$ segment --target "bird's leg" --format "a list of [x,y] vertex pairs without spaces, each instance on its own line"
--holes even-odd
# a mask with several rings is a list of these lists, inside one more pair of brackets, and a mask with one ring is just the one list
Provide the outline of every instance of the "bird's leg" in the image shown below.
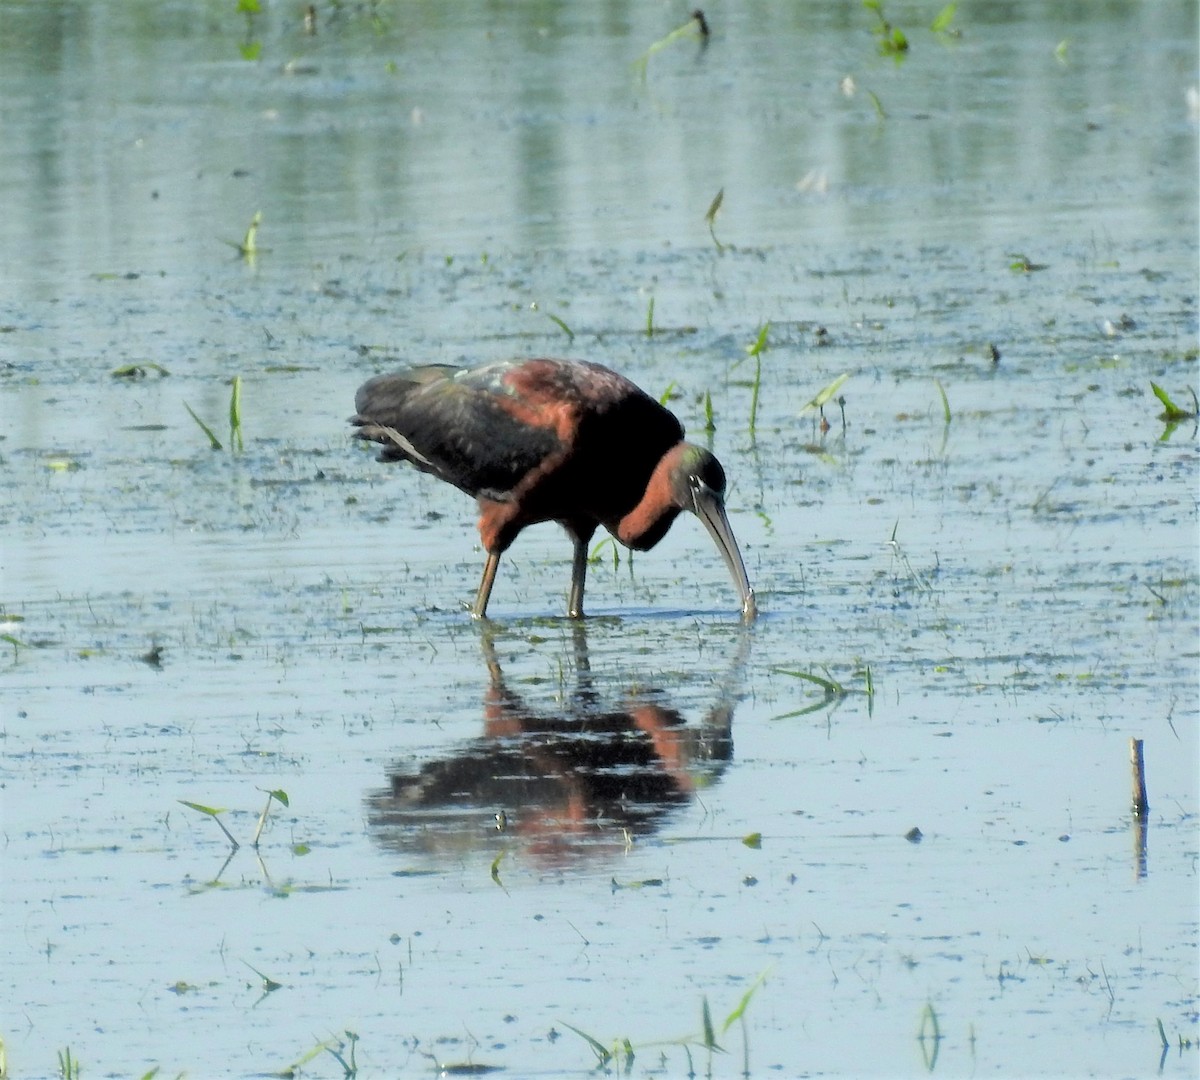
[[481,581],[474,605],[471,610],[472,617],[482,619],[486,617],[486,610],[498,567],[500,556],[499,552],[489,552]]
[[572,618],[583,618],[583,600],[588,557],[587,544],[591,534],[583,535],[572,529],[567,529],[573,541],[574,548],[571,584],[568,601],[568,616]]

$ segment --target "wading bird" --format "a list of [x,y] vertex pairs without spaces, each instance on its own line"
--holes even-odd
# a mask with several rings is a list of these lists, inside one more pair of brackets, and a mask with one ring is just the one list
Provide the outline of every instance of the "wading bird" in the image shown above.
[[756,616],[755,598],[724,509],[725,472],[708,450],[683,441],[684,428],[673,414],[622,376],[596,363],[555,359],[529,359],[498,362],[467,369],[441,365],[416,367],[374,377],[359,388],[355,397],[357,438],[381,444],[380,461],[407,461],[477,499],[480,514],[478,526],[487,560],[471,615],[484,618],[500,558],[527,525],[557,520],[575,545],[567,614],[581,618],[589,541],[601,524],[625,546],[647,551],[661,540],[680,511],[694,511],[712,535],[740,592],[743,617]]

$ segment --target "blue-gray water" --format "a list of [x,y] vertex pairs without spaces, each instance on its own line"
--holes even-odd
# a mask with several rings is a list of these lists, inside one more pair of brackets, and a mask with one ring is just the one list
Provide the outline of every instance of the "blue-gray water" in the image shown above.
[[[437,1063],[503,1066],[509,1075],[585,1076],[597,1060],[576,1027],[611,1047],[634,1043],[633,1075],[686,1073],[686,1050],[654,1043],[701,1032],[705,1000],[719,1031],[718,1075],[1074,1075],[1194,1075],[1197,1065],[1198,475],[1195,421],[1164,424],[1151,380],[1191,411],[1197,375],[1197,23],[1195,3],[959,5],[948,35],[928,30],[941,5],[885,5],[911,44],[902,61],[880,54],[872,12],[855,4],[711,6],[708,47],[687,35],[636,64],[690,9],[657,4],[317,5],[314,35],[295,6],[2,2],[0,25],[0,802],[3,812],[0,1029],[12,1076],[51,1076],[68,1045],[87,1074],[242,1075],[283,1070],[325,1039],[355,1031],[360,1075],[426,1074]],[[563,619],[570,546],[552,525],[529,530],[503,560],[488,632],[464,616],[482,565],[470,502],[427,477],[377,464],[346,439],[355,386],[393,364],[551,353],[599,359],[663,395],[699,439],[710,395],[736,530],[764,613],[747,633],[718,554],[692,519],[631,565],[598,551],[582,636]],[[1145,738],[1151,814],[1143,835],[1130,816],[1129,737]],[[806,402],[843,372],[844,411],[831,401],[824,435]],[[228,447],[232,377],[242,377],[243,451]],[[755,428],[750,430],[754,340],[768,321]],[[179,800],[215,807],[244,846],[233,856],[217,825]],[[257,855],[248,845],[268,790],[288,793],[272,810]],[[234,247],[260,210],[259,254],[246,259]],[[721,1026],[762,972],[742,1023]],[[185,404],[226,444],[213,452]],[[326,1052],[304,1074],[341,1075]]]

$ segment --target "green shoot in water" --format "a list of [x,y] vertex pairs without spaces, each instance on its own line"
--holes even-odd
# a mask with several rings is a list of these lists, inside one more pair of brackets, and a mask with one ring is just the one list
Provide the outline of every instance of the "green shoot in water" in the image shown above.
[[59,1077],[63,1080],[79,1080],[80,1072],[80,1066],[78,1060],[72,1057],[71,1050],[67,1047],[58,1052]]
[[955,16],[957,5],[954,1],[946,4],[934,19],[930,27],[931,31],[936,34],[943,34],[951,36],[959,36],[959,32],[951,27]]
[[211,817],[218,825],[224,833],[235,851],[241,846],[220,819],[219,815],[226,812],[225,808],[214,808],[186,800],[177,800],[183,805]]
[[258,848],[261,834],[265,825],[272,801],[277,801],[285,808],[289,806],[289,799],[285,791],[281,789],[277,789],[266,792],[267,801],[257,823],[256,830],[252,842],[252,847]]
[[655,301],[653,295],[649,298],[646,321],[646,337],[652,337],[654,332],[654,323],[653,321]]
[[234,247],[243,258],[252,263],[255,257],[261,250],[257,244],[257,234],[262,218],[262,211],[256,211],[241,242],[225,241],[228,245]]
[[715,424],[712,397],[710,392],[706,389],[704,400],[705,425],[703,430],[707,433],[714,433],[716,429]]
[[755,373],[753,382],[749,421],[749,430],[752,437],[756,431],[756,421],[761,383],[761,360],[762,354],[768,346],[768,336],[770,328],[770,321],[763,324],[759,331],[754,343],[746,347],[747,354],[755,360]]
[[241,393],[242,381],[240,375],[235,375],[232,381],[232,386],[230,404],[230,437],[231,449],[241,452],[244,448],[241,418]]
[[209,440],[211,449],[218,451],[222,449],[222,445],[215,435],[212,430],[194,411],[185,401],[184,407],[195,422],[202,430]]
[[632,63],[640,81],[645,82],[650,58],[656,53],[685,37],[697,37],[704,43],[709,35],[708,24],[701,11],[696,10],[686,22],[649,46],[646,51]]
[[725,247],[715,235],[715,219],[723,204],[724,192],[722,187],[714,197],[705,215],[705,219],[709,229],[711,237],[719,253],[723,252]]
[[863,0],[863,6],[875,14],[876,23],[872,31],[878,41],[880,54],[893,56],[898,62],[908,52],[909,44],[906,34],[898,27],[894,27],[886,18],[884,14],[882,0]]
[[551,313],[546,312],[547,317],[553,322],[567,335],[569,342],[573,343],[575,336],[574,332],[563,319]]
[[1193,401],[1193,411],[1189,411],[1177,405],[1163,388],[1152,381],[1150,385],[1153,393],[1164,407],[1164,411],[1160,414],[1159,419],[1165,422],[1177,422],[1183,420],[1195,418],[1200,410],[1197,405],[1196,391],[1191,390]]
[[948,425],[951,421],[951,411],[946,392],[940,380],[935,378],[934,381],[941,398],[943,409],[944,422]]

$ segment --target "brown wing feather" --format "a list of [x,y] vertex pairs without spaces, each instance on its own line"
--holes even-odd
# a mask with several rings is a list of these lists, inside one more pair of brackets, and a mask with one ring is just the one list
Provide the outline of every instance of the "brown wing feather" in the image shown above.
[[381,444],[380,461],[408,461],[452,484],[471,496],[481,495],[502,502],[531,470],[539,468],[549,458],[563,452],[563,445],[554,429],[514,414],[506,395],[497,391],[498,378],[487,369],[464,370],[441,366],[410,369],[372,378],[357,391],[355,402],[357,413],[350,422],[359,428],[354,436]]

